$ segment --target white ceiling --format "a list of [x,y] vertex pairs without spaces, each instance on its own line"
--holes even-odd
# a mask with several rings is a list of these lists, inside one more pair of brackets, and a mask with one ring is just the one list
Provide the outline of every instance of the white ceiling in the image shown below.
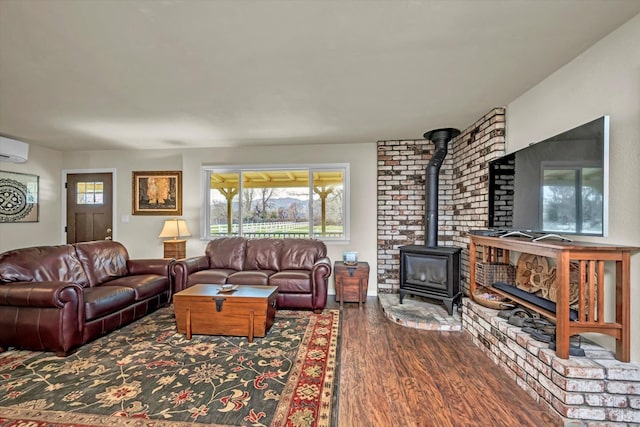
[[388,139],[415,139],[436,126],[465,128],[491,108],[507,104],[640,12],[639,0],[397,0],[393,1],[151,0],[0,0],[0,134],[58,150],[139,148],[220,147],[254,145],[373,142]]

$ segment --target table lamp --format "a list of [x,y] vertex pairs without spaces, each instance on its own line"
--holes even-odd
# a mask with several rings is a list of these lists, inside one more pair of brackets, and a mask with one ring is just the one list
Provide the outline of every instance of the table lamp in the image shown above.
[[186,257],[186,240],[178,240],[179,237],[191,236],[191,232],[189,230],[185,220],[179,219],[173,219],[165,220],[162,230],[159,236],[161,238],[169,237],[174,239],[164,241],[164,258],[171,258],[180,259]]

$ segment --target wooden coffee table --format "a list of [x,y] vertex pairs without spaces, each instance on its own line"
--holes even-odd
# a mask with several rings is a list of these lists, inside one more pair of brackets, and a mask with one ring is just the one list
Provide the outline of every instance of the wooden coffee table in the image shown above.
[[249,342],[253,342],[253,337],[264,337],[274,322],[278,289],[274,286],[259,286],[237,285],[231,292],[223,292],[222,285],[214,284],[197,284],[175,294],[173,300],[178,332],[186,334],[187,339],[191,339],[192,334],[242,336],[246,336]]

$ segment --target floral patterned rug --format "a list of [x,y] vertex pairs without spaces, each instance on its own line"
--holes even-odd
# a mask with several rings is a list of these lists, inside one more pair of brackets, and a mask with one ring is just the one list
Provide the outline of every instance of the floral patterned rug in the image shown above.
[[339,310],[326,310],[319,314],[303,311],[278,310],[274,324],[265,338],[255,338],[253,343],[242,337],[230,337],[194,335],[190,341],[177,332],[172,308],[164,308],[104,337],[83,346],[67,358],[59,358],[51,353],[11,350],[0,354],[0,426],[110,426],[180,427],[188,425],[233,426],[278,426],[315,427],[335,425],[340,319]]

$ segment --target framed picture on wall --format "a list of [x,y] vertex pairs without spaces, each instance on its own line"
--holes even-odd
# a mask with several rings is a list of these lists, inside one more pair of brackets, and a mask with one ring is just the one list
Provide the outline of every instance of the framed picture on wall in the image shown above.
[[182,171],[134,171],[132,174],[132,215],[153,215],[176,216],[182,215]]
[[0,171],[0,223],[18,223],[39,222],[39,177],[35,175],[12,172]]

